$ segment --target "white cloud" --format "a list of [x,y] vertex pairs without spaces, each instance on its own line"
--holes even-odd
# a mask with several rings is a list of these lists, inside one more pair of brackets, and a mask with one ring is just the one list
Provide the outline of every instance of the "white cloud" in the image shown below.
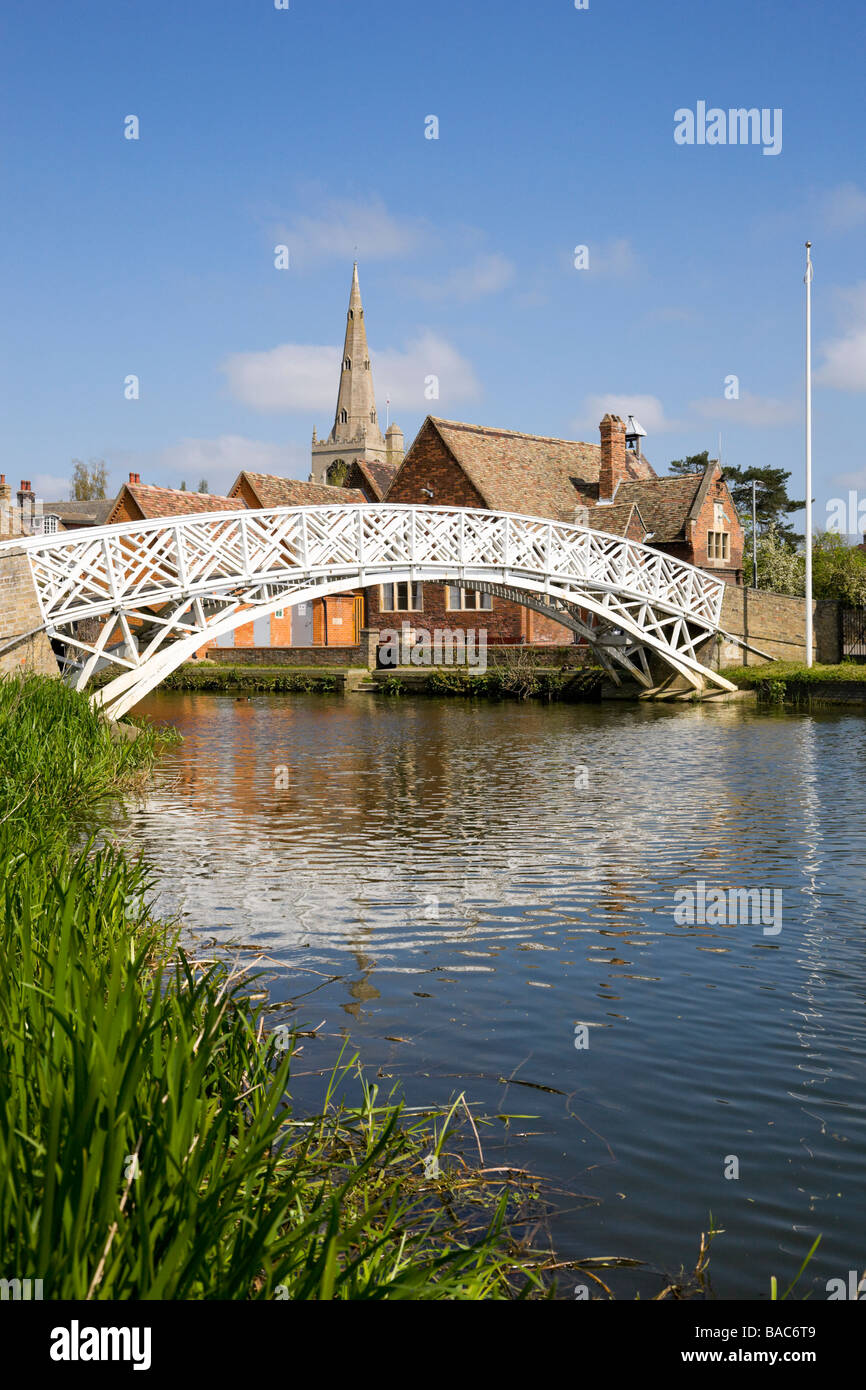
[[866,392],[866,281],[838,295],[842,322],[847,326],[841,335],[822,344],[823,361],[815,375],[816,382],[836,389],[853,392]]
[[582,273],[616,279],[629,278],[638,271],[640,263],[629,238],[618,238],[606,243],[596,243],[588,242],[589,260],[587,271]]
[[471,364],[446,340],[433,332],[425,331],[400,350],[385,351],[374,356],[373,363],[379,399],[389,396],[393,408],[422,408],[425,412],[438,413],[437,401],[426,398],[425,391],[428,378],[434,376],[438,378],[441,399],[449,404],[477,399],[481,394],[481,385]]
[[277,235],[289,248],[292,259],[307,263],[331,259],[368,261],[405,255],[419,248],[428,238],[429,232],[425,224],[419,220],[399,219],[391,214],[381,199],[374,197],[366,200],[328,199],[317,204],[317,216],[302,215],[281,226]]
[[245,470],[305,479],[309,476],[311,456],[309,448],[294,443],[276,444],[248,439],[241,436],[225,435],[213,439],[187,438],[159,450],[144,452],[116,450],[111,454],[115,488],[125,481],[130,471],[139,473],[143,483],[153,483],[169,487],[178,487],[183,480],[191,490],[197,488],[200,480],[205,478],[211,493],[222,494],[231,486],[240,471]]
[[730,426],[743,425],[759,428],[772,428],[789,424],[799,419],[802,413],[802,407],[798,402],[781,400],[744,392],[737,400],[728,400],[722,396],[703,398],[692,403],[689,409],[702,419],[723,423]]
[[341,347],[292,344],[285,344],[266,351],[232,354],[222,366],[232,395],[237,399],[261,412],[310,411],[332,410],[336,403],[341,357]]
[[[329,420],[335,406],[341,356],[341,348],[287,344],[265,352],[233,354],[223,366],[232,394],[245,404],[263,412],[303,410],[322,412]],[[394,349],[370,355],[380,405],[388,395],[394,407],[431,407],[425,395],[425,384],[430,375],[438,377],[441,395],[454,402],[472,399],[480,395],[480,385],[471,364],[445,339],[427,330],[400,350]]]
[[[71,477],[62,477],[45,473],[38,473],[30,480],[37,497],[45,501],[54,501],[69,500],[71,487]],[[13,487],[13,498],[19,480],[8,478]]]
[[855,184],[849,182],[839,186],[826,195],[822,209],[825,225],[828,231],[846,232],[866,224],[866,193]]
[[499,292],[513,283],[516,272],[515,264],[502,254],[494,252],[478,255],[470,265],[459,268],[439,281],[423,281],[415,279],[410,282],[412,290],[421,298],[432,300],[452,298],[465,302],[478,299],[486,295]]
[[639,424],[651,435],[678,431],[682,426],[681,422],[670,420],[665,417],[663,404],[657,396],[639,394],[629,395],[604,394],[586,396],[580,416],[572,422],[572,427],[578,430],[584,430],[591,427],[597,430],[598,424],[606,413],[616,414],[625,421],[630,414],[634,415]]

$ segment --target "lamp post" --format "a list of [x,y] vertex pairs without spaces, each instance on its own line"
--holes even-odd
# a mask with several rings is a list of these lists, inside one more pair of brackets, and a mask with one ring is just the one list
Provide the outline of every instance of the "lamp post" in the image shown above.
[[812,593],[812,398],[811,343],[811,287],[813,276],[813,268],[811,258],[811,242],[806,241],[807,263],[805,278],[806,292],[806,401],[805,417],[806,449],[805,548],[805,628],[806,666],[811,667],[813,663],[812,649],[813,639]]

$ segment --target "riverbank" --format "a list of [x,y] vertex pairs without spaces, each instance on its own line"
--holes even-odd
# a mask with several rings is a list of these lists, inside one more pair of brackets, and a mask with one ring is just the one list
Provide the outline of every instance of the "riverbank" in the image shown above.
[[832,665],[815,664],[811,668],[799,663],[781,661],[769,665],[741,667],[724,672],[741,690],[753,690],[761,701],[772,703],[786,703],[799,706],[828,705],[866,705],[866,665],[850,662]]
[[110,844],[97,847],[87,834],[98,807],[142,787],[170,733],[148,724],[136,739],[117,739],[84,698],[52,679],[0,681],[0,859],[5,901],[0,1002],[8,1060],[0,1078],[0,1237],[6,1278],[40,1279],[49,1299],[503,1299],[537,1285],[504,1233],[504,1219],[518,1216],[521,1189],[502,1174],[474,1170],[444,1154],[461,1112],[475,1123],[461,1095],[447,1113],[407,1113],[366,1083],[355,1059],[343,1054],[319,1116],[296,1119],[288,1099],[294,1036],[288,1025],[265,1029],[271,1015],[254,980],[219,960],[191,960],[171,925],[154,919],[147,906],[150,870]]
[[584,666],[559,670],[524,663],[510,667],[490,667],[482,673],[459,667],[424,668],[412,667],[370,671],[231,665],[196,661],[181,666],[162,682],[161,689],[172,691],[246,694],[266,692],[281,693],[341,693],[358,677],[363,679],[362,688],[372,693],[391,696],[412,694],[486,699],[532,698],[573,701],[599,699],[604,673],[600,667]]

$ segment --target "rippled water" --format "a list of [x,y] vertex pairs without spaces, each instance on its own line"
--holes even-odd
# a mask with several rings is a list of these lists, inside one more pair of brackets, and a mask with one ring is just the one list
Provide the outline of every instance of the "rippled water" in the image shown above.
[[[487,1111],[534,1116],[483,1131],[487,1162],[508,1162],[540,1172],[558,1189],[550,1226],[560,1258],[615,1254],[648,1262],[611,1280],[622,1295],[658,1292],[661,1274],[693,1268],[710,1212],[724,1231],[713,1244],[710,1274],[717,1296],[767,1298],[772,1273],[787,1285],[819,1232],[823,1243],[797,1290],[825,1298],[825,1282],[866,1266],[864,949],[864,724],[859,716],[763,714],[740,706],[526,705],[322,696],[252,697],[156,694],[140,710],[179,726],[186,741],[163,761],[153,796],[129,816],[122,835],[160,868],[160,905],[206,937],[259,945],[271,960],[273,1000],[298,998],[294,1021],[321,1030],[298,1059],[295,1096],[314,1105],[341,1033],[347,1031],[370,1067],[398,1080],[409,1104],[442,1102],[463,1089]],[[700,880],[709,886],[781,889],[782,931],[767,935],[760,925],[677,925],[674,893]],[[739,1159],[739,1179],[724,1177],[730,1155]],[[574,1046],[579,1024],[587,1025],[588,1048]]]

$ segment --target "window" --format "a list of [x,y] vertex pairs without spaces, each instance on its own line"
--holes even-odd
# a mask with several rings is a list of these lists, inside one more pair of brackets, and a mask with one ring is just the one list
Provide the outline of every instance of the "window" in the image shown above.
[[344,362],[344,370],[351,370],[351,360],[348,356]]
[[710,531],[707,535],[707,542],[708,560],[727,561],[730,557],[730,536],[728,532]]
[[372,423],[376,423],[376,412],[373,408],[370,413],[370,418]]
[[394,584],[385,584],[381,586],[381,611],[386,612],[423,611],[423,596],[421,583],[417,582],[411,585],[407,581]]
[[489,611],[492,607],[492,598],[490,594],[484,593],[471,589],[465,589],[455,585],[448,585],[446,606],[448,611],[477,610]]
[[346,409],[342,409],[340,413],[340,422],[344,424],[348,422],[348,413]]
[[42,528],[43,534],[56,534],[58,530],[58,523],[59,517],[55,514],[44,514]]
[[279,619],[283,619],[284,615],[284,609],[277,609],[274,614],[275,618]]
[[366,370],[370,370],[370,362],[368,358],[364,363],[364,367]]

